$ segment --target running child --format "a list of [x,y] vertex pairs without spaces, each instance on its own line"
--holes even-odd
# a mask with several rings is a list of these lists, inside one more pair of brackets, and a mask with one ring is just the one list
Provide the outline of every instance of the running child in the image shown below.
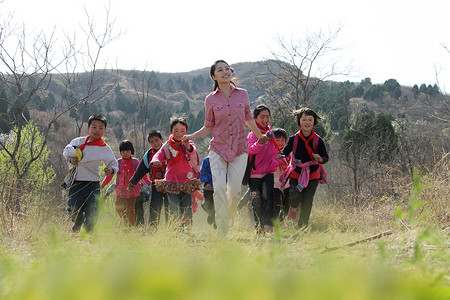
[[294,116],[296,117],[296,121],[300,129],[297,133],[289,138],[287,144],[277,157],[292,155],[287,170],[279,177],[282,185],[288,180],[290,185],[289,189],[290,217],[294,219],[300,208],[300,216],[298,222],[298,227],[304,227],[308,225],[312,208],[314,196],[320,179],[325,177],[324,170],[322,165],[328,161],[328,154],[324,142],[321,137],[314,132],[313,128],[321,118],[311,109],[304,107],[294,112]]
[[213,186],[212,175],[210,165],[210,160],[208,155],[204,159],[201,165],[200,176],[200,181],[204,184],[203,186],[204,204],[201,205],[202,207],[208,215],[207,218],[207,223],[215,228],[217,227],[215,221],[214,196],[213,198],[214,191]]
[[[115,188],[116,199],[115,202],[115,208],[120,217],[131,226],[135,226],[135,204],[136,198],[140,193],[140,185],[135,186],[131,189],[128,188],[130,180],[138,166],[139,161],[131,156],[134,155],[134,147],[131,141],[127,140],[124,140],[119,143],[119,150],[122,157],[117,160],[119,170],[116,177]],[[102,189],[111,181],[115,174],[113,174],[105,177],[102,183]],[[150,184],[150,183],[147,178],[147,183]]]
[[[136,185],[142,178],[146,178],[146,173],[151,182],[151,193],[149,217],[149,223],[153,229],[156,229],[159,223],[162,208],[164,203],[166,214],[166,223],[168,220],[168,203],[166,194],[160,192],[156,189],[155,184],[156,181],[164,178],[166,170],[166,166],[165,161],[159,166],[150,163],[155,155],[161,148],[164,141],[161,132],[157,130],[152,130],[148,135],[148,141],[151,147],[145,154],[130,182],[130,188]],[[143,206],[142,208],[142,215],[143,213]]]
[[170,120],[170,135],[168,141],[164,143],[157,153],[153,157],[151,161],[152,165],[160,166],[165,162],[167,166],[165,179],[155,179],[155,185],[157,190],[167,194],[169,203],[169,211],[172,216],[183,225],[192,225],[192,193],[200,189],[202,184],[199,180],[199,157],[194,142],[188,140],[182,142],[183,135],[186,135],[188,128],[188,122],[184,117],[174,116]]
[[[289,191],[289,182],[281,189],[281,183],[279,179],[281,174],[287,169],[288,163],[288,158],[282,158],[279,163],[278,167],[274,173],[274,212],[279,218],[280,223],[285,219],[288,214],[289,208],[289,203],[288,199]],[[287,134],[285,130],[281,128],[277,128],[272,130],[277,147],[281,151],[285,146],[287,138]]]
[[63,153],[64,158],[72,165],[76,167],[76,174],[74,180],[69,187],[68,202],[68,212],[71,219],[74,223],[71,231],[79,232],[83,223],[87,232],[91,232],[95,224],[97,212],[97,201],[100,191],[100,166],[102,161],[106,166],[103,170],[107,176],[118,172],[118,165],[115,157],[110,147],[106,144],[102,138],[106,129],[107,121],[105,117],[99,114],[96,114],[89,117],[88,122],[88,136],[75,138],[64,148]]
[[[262,144],[253,132],[249,132],[248,136],[249,158],[252,166],[248,183],[251,193],[251,198],[254,214],[255,226],[260,233],[262,230],[269,231],[273,231],[273,220],[278,217],[274,211],[273,193],[274,185],[274,173],[281,162],[275,158],[279,151],[278,146],[272,136],[269,140]],[[270,136],[272,134],[271,130],[270,121],[271,113],[268,107],[262,104],[257,106],[253,111],[253,117],[255,120],[256,124],[262,135]]]

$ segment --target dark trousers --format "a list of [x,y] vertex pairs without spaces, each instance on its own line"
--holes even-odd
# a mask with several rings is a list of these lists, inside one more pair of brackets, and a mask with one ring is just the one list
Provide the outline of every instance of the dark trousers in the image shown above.
[[166,225],[168,221],[169,211],[168,196],[165,194],[157,191],[156,187],[153,184],[152,187],[151,198],[150,203],[149,220],[149,224],[152,226],[157,227],[159,223],[160,218],[163,205],[164,203],[165,209],[165,219]]
[[136,225],[144,225],[144,204],[150,197],[149,220],[149,224],[152,226],[157,227],[159,223],[160,218],[163,204],[165,208],[164,212],[166,225],[167,224],[169,215],[168,208],[168,202],[166,194],[161,193],[156,190],[155,186],[152,186],[151,197],[141,192],[139,197],[136,198],[135,210],[136,216]]
[[138,225],[144,225],[144,202],[148,201],[149,199],[149,194],[147,193],[141,192],[139,196],[137,198],[136,196],[135,209],[135,213],[136,219],[135,224]]
[[215,216],[214,200],[213,196],[214,192],[214,190],[203,190],[204,199],[204,203],[202,206],[202,208],[206,211],[208,215]]
[[273,206],[273,196],[274,174],[267,174],[262,178],[249,178],[249,186],[251,193],[251,197],[255,220],[255,226],[261,228],[265,225],[273,226],[273,219],[275,218]]
[[99,182],[87,181],[75,181],[73,186],[69,189],[68,200],[68,213],[75,226],[79,227],[84,224],[86,229],[88,232],[92,231],[95,225],[97,214],[97,199],[100,192],[100,186]]
[[192,200],[192,194],[183,194],[185,193],[175,194],[167,193],[168,200],[169,204],[169,211],[170,215],[174,218],[174,221],[180,221],[182,225],[192,224],[192,210],[191,206]]
[[278,217],[280,222],[283,221],[288,214],[289,210],[289,188],[283,190],[277,189],[279,188],[274,188],[274,215]]
[[300,215],[298,223],[300,227],[309,225],[308,224],[313,203],[313,198],[315,194],[319,181],[318,179],[314,179],[309,181],[308,186],[300,192],[297,188],[298,180],[290,178],[289,197],[289,201],[290,205],[294,208],[300,207]]

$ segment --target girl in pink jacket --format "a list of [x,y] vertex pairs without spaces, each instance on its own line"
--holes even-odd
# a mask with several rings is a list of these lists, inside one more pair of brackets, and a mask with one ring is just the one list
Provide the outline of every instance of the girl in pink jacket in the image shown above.
[[169,211],[175,221],[179,222],[183,225],[192,225],[192,210],[191,206],[192,198],[192,193],[200,189],[202,185],[199,179],[199,157],[194,142],[188,140],[182,142],[183,136],[187,133],[188,125],[187,120],[183,117],[175,116],[170,119],[170,132],[171,134],[169,138],[152,158],[151,164],[156,165],[160,165],[165,161],[167,166],[164,179],[155,179],[155,186],[158,191],[167,194],[169,205]]
[[280,151],[275,141],[269,124],[271,115],[269,108],[264,105],[258,105],[253,112],[253,116],[261,134],[270,136],[272,137],[262,145],[253,132],[248,133],[249,160],[252,166],[249,182],[249,187],[251,192],[252,208],[253,206],[256,230],[260,233],[264,227],[264,231],[273,231],[273,220],[277,217],[275,212],[273,195],[274,185],[274,173],[280,164],[280,160],[275,159],[275,155]]

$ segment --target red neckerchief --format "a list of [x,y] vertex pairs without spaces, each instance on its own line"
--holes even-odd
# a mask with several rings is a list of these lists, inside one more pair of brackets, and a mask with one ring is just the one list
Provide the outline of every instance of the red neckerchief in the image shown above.
[[[270,126],[268,126],[264,127],[255,122],[261,133],[264,135],[268,132],[272,133]],[[275,139],[274,141],[274,138],[269,138],[269,139],[275,147],[277,149],[280,151],[281,149],[278,148],[278,144],[277,146]]]
[[177,155],[174,159],[173,163],[175,163],[177,162],[184,157],[184,155],[182,149],[182,143],[183,142],[174,140],[172,133],[169,137],[168,142],[170,146],[171,147],[177,151],[178,151]]
[[102,138],[88,142],[90,135],[88,135],[85,140],[85,143],[83,144],[79,147],[82,152],[86,146],[98,146],[102,147],[107,145],[106,144]]
[[316,133],[312,130],[310,135],[307,140],[301,132],[301,130],[300,129],[297,133],[298,136],[304,141],[306,148],[307,151],[312,160],[314,160],[313,154],[313,150],[312,149],[308,144],[308,142],[316,136]]
[[269,130],[270,132],[270,126],[268,126],[264,127],[255,122],[257,126],[260,130],[262,134],[266,134]]

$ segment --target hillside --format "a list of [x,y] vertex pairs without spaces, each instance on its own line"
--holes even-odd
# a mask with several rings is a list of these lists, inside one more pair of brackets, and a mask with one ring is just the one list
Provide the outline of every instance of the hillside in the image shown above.
[[[191,108],[189,112],[195,115],[203,108],[203,102],[206,95],[211,92],[213,83],[209,76],[209,67],[188,72],[178,73],[156,73],[152,71],[118,70],[102,70],[97,72],[97,81],[101,81],[99,93],[104,93],[116,85],[125,98],[128,106],[143,97],[142,91],[147,84],[150,88],[146,96],[150,107],[158,107],[174,112],[182,108],[187,100]],[[414,109],[406,113],[415,119],[425,118],[431,120],[430,116],[436,113],[432,108],[425,106],[422,102],[414,100],[413,87],[401,86],[401,97],[396,98],[384,93],[377,99],[369,101],[361,97],[352,97],[350,104],[354,113],[365,106],[377,113],[381,112],[389,114],[397,113],[404,108]],[[264,95],[265,91],[258,87],[255,74],[263,74],[267,72],[266,67],[260,62],[243,62],[234,65],[236,82],[239,86],[245,88],[249,93],[250,102],[252,103],[260,96]],[[105,98],[98,102],[101,106],[103,113],[111,113],[114,117],[122,114],[113,112],[121,109],[117,107],[117,93],[109,92]],[[53,94],[57,100],[65,95],[64,86],[59,76],[54,76],[53,81],[46,92]],[[80,81],[86,84],[89,79],[90,73],[79,74]],[[142,85],[142,78],[150,82]],[[265,79],[272,78],[266,74]],[[83,91],[80,91],[80,98],[83,94]],[[361,83],[354,83],[357,87]],[[329,83],[332,89],[333,83]]]

